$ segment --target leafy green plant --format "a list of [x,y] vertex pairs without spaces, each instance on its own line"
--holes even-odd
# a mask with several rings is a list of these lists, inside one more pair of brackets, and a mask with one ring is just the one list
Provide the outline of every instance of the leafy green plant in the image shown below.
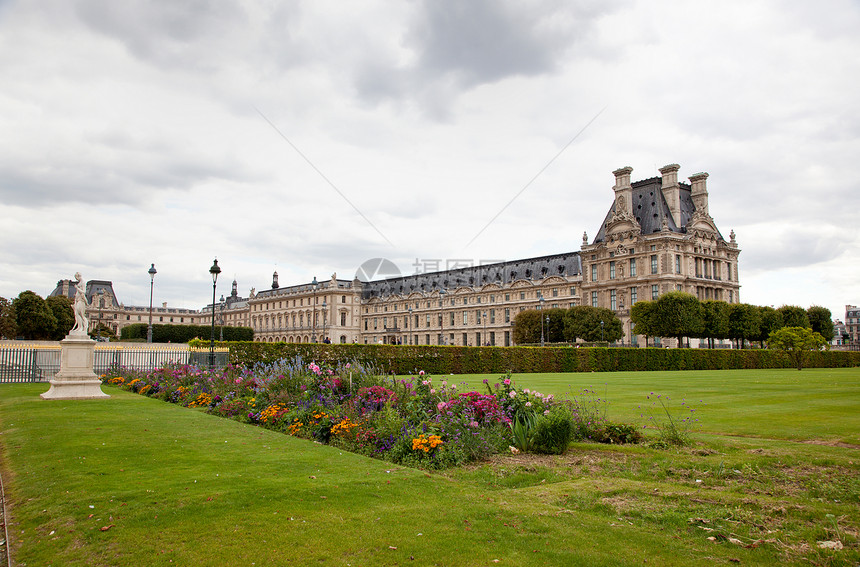
[[561,454],[565,452],[572,438],[572,419],[567,407],[558,405],[554,407],[538,418],[535,424],[531,440],[533,450],[538,453]]
[[639,428],[633,424],[621,423],[614,423],[606,422],[595,434],[594,440],[600,443],[613,444],[634,444],[639,443],[643,440],[643,436]]
[[519,450],[525,452],[531,451],[534,445],[534,441],[536,420],[534,414],[529,414],[525,413],[516,416],[511,422],[510,426],[513,436],[513,446]]

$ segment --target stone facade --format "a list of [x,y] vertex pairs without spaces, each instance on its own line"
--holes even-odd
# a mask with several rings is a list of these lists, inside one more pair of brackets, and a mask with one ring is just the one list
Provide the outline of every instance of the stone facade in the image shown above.
[[860,349],[860,307],[853,305],[846,305],[845,324],[845,330],[848,335],[848,339],[845,343],[853,350]]
[[593,241],[589,243],[585,234],[581,251],[583,270],[582,294],[585,305],[605,307],[614,311],[622,321],[626,334],[635,345],[639,339],[631,333],[630,306],[641,300],[652,300],[669,291],[682,291],[695,295],[701,300],[720,300],[729,303],[739,303],[738,245],[732,232],[728,241],[724,239],[709,213],[706,183],[708,174],[702,173],[690,176],[690,184],[678,183],[678,165],[672,164],[660,169],[662,176],[630,183],[632,168],[626,167],[615,171],[614,202]]
[[[709,212],[706,172],[690,176],[689,183],[678,182],[679,165],[673,164],[660,168],[661,176],[631,183],[632,167],[616,169],[612,204],[593,241],[584,234],[580,251],[365,282],[339,279],[279,287],[277,271],[273,275],[272,289],[250,293],[249,298],[239,298],[234,280],[231,296],[214,304],[216,324],[252,327],[256,341],[472,345],[511,345],[515,315],[526,309],[565,308],[583,304],[612,309],[624,323],[625,343],[638,344],[642,339],[631,335],[630,306],[677,289],[706,300],[711,299],[740,303],[738,264],[739,249],[733,231],[728,241],[722,236]],[[118,303],[110,282],[94,281],[87,283],[88,313],[93,326],[102,320],[118,332],[124,325],[148,321],[148,307],[127,307]],[[212,324],[213,308],[211,304],[198,311],[163,307],[153,310],[153,324]],[[854,321],[853,341],[859,340],[860,316],[846,314],[846,323]],[[63,280],[53,294],[68,294],[68,280]]]

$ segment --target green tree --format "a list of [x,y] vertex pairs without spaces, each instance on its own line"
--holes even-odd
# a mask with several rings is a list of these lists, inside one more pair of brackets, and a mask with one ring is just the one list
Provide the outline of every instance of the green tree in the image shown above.
[[759,340],[761,348],[764,348],[764,344],[767,340],[771,333],[785,326],[783,322],[783,317],[782,313],[770,306],[758,307],[761,321],[760,326],[760,331],[755,340]]
[[683,337],[700,336],[704,328],[704,324],[701,304],[696,296],[680,291],[673,291],[662,295],[656,301],[653,316],[653,323],[656,327],[656,334],[665,337],[676,337],[678,341],[678,346],[681,347]]
[[810,328],[809,318],[806,311],[802,307],[791,305],[783,305],[777,309],[781,313],[783,320],[783,326],[788,327],[799,327]]
[[746,340],[755,340],[760,333],[761,321],[761,316],[758,307],[750,304],[730,304],[728,308],[728,324],[729,330],[728,337],[735,340],[737,348],[744,348]]
[[[560,308],[543,310],[544,315],[545,335],[545,341],[552,343],[560,343],[565,341],[564,331],[565,317],[567,310]],[[549,322],[545,322],[548,316]]]
[[638,335],[642,335],[646,337],[646,347],[648,338],[658,336],[656,332],[656,327],[654,322],[655,316],[655,302],[651,301],[640,301],[631,306],[631,319],[634,325],[633,332]]
[[62,340],[74,326],[75,322],[73,309],[71,300],[64,296],[52,296],[45,299],[48,308],[49,307],[57,322],[51,338],[54,340]]
[[807,314],[811,329],[823,336],[825,340],[829,342],[833,340],[834,336],[834,327],[830,310],[821,306],[812,306],[807,310]]
[[18,297],[13,300],[13,306],[15,310],[18,334],[29,340],[49,340],[52,336],[57,324],[57,320],[43,298],[37,294],[29,290],[20,293]]
[[728,338],[729,329],[728,324],[728,305],[726,302],[714,300],[707,300],[702,303],[702,320],[703,322],[702,331],[699,336],[707,340],[709,348],[714,348],[714,339],[723,339]]
[[577,339],[581,339],[587,342],[596,342],[600,341],[615,342],[623,338],[623,325],[613,311],[606,308],[587,306],[576,306],[567,310],[564,326],[565,339],[572,343]]
[[515,344],[520,344],[539,343],[541,330],[541,318],[542,316],[538,310],[526,310],[517,314],[513,323],[513,340]]
[[768,348],[781,350],[786,352],[799,371],[802,369],[806,353],[813,351],[825,350],[830,346],[822,335],[808,328],[802,327],[784,327],[772,333],[768,340]]
[[5,338],[11,340],[17,337],[17,324],[15,310],[12,302],[5,298],[0,296],[0,338]]

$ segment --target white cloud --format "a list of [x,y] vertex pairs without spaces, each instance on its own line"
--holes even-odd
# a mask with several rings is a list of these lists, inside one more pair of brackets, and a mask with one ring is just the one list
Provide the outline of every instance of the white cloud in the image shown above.
[[[282,286],[332,274],[350,278],[362,260],[386,256],[408,271],[416,258],[512,259],[578,249],[584,229],[593,236],[611,203],[612,169],[631,164],[634,180],[654,176],[658,167],[677,161],[683,176],[708,170],[711,212],[725,235],[734,227],[741,247],[743,298],[752,302],[820,303],[832,308],[855,302],[860,236],[852,227],[859,186],[851,172],[860,150],[860,120],[854,110],[860,94],[856,2],[834,0],[827,9],[801,2],[579,2],[365,3],[359,6],[327,1],[273,6],[262,2],[123,3],[83,1],[0,4],[0,128],[7,134],[0,141],[0,295],[13,296],[28,288],[46,295],[58,280],[80,270],[88,278],[113,280],[121,301],[146,302],[149,263],[158,267],[157,294],[173,305],[196,307],[211,300],[207,269],[216,254],[225,271],[224,291],[235,274],[241,292],[268,287],[277,268]],[[605,112],[468,247],[467,243],[603,108]],[[255,110],[259,109],[314,166],[309,165]]]

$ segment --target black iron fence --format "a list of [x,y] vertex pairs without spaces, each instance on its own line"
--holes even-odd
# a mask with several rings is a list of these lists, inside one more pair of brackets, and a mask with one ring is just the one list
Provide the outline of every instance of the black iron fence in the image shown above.
[[[218,347],[212,354],[208,348],[193,348],[186,345],[157,345],[137,344],[130,346],[119,344],[96,344],[94,355],[94,374],[99,375],[109,373],[112,368],[125,368],[134,370],[147,371],[174,364],[180,365],[186,364],[209,368],[211,359],[217,369],[228,364],[229,349]],[[19,343],[1,343],[0,348],[0,383],[33,382],[49,381],[61,369],[61,348],[59,344]]]

